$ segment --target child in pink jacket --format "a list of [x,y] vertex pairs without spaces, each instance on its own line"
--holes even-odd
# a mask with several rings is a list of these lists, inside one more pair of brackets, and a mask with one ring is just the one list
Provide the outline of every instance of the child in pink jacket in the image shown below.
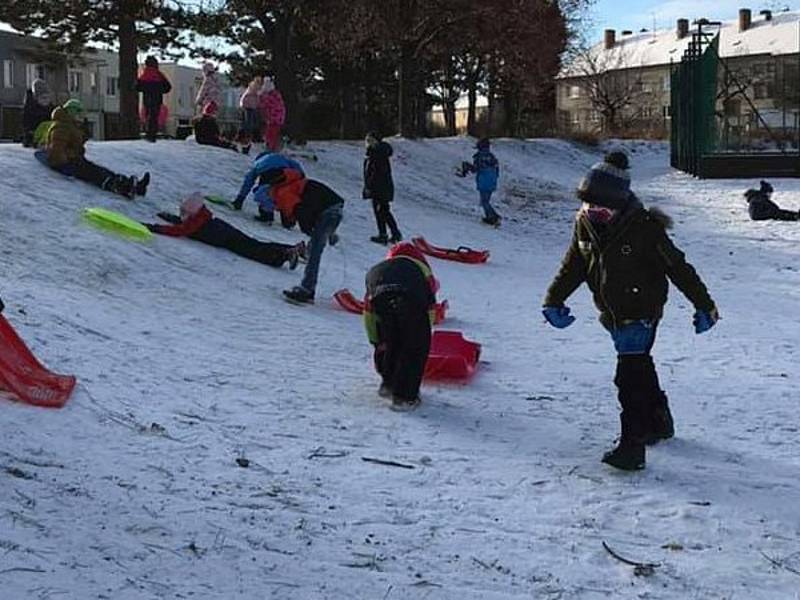
[[271,77],[265,77],[259,98],[259,105],[263,121],[264,142],[269,150],[276,153],[280,148],[280,139],[281,129],[285,122],[286,111],[282,96],[276,88],[274,83]]
[[256,76],[249,84],[240,97],[239,103],[242,113],[242,123],[239,135],[239,142],[242,146],[242,153],[248,154],[253,141],[259,142],[261,128],[260,105],[260,91],[263,82],[261,76]]

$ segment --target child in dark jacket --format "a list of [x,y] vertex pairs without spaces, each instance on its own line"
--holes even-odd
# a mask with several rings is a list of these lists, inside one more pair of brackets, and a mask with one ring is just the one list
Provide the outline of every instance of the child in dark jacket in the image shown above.
[[556,328],[565,328],[575,320],[563,302],[585,281],[600,312],[600,321],[610,333],[618,355],[615,382],[621,407],[621,434],[618,446],[604,455],[603,462],[622,470],[637,470],[645,467],[645,445],[674,436],[673,423],[666,396],[661,389],[651,353],[659,320],[662,316],[670,280],[695,306],[694,324],[696,333],[703,333],[712,327],[720,316],[702,280],[664,231],[672,224],[667,216],[654,209],[646,210],[630,191],[627,156],[621,152],[613,152],[589,171],[580,184],[577,196],[584,202],[577,215],[573,237],[558,273],[547,292],[543,310],[546,320]]
[[23,108],[23,127],[24,131],[23,140],[23,145],[27,147],[35,146],[34,133],[41,123],[50,120],[51,114],[55,108],[52,103],[52,95],[48,84],[42,79],[37,78],[32,82],[31,89],[27,90]]
[[[373,242],[385,245],[389,242],[396,243],[402,240],[402,235],[392,214],[390,205],[394,196],[394,188],[391,169],[390,158],[393,152],[391,145],[383,141],[377,133],[371,132],[366,135],[366,155],[363,168],[364,178],[363,199],[372,199],[372,205],[379,234],[370,238]],[[387,238],[387,225],[391,232],[391,238]]]
[[208,145],[238,151],[234,145],[221,137],[220,129],[216,117],[218,111],[218,107],[216,103],[212,101],[206,104],[203,108],[202,116],[193,120],[193,124],[196,142],[201,145]]
[[158,61],[154,56],[148,56],[145,61],[145,67],[137,80],[136,91],[142,93],[146,119],[146,139],[155,143],[159,127],[159,117],[163,100],[163,96],[171,91],[171,84],[159,69]]
[[438,284],[423,254],[412,243],[404,242],[391,248],[385,260],[372,267],[366,276],[366,294],[364,300],[364,321],[369,341],[375,347],[374,360],[375,368],[382,378],[379,395],[392,398],[392,409],[399,411],[411,410],[420,404],[419,390],[430,350],[432,324],[435,318],[436,293]]
[[284,292],[285,297],[291,302],[299,304],[313,304],[322,254],[327,243],[335,244],[338,239],[336,231],[342,219],[344,199],[323,183],[312,179],[308,179],[300,172],[290,168],[279,168],[265,172],[261,176],[264,185],[269,186],[269,192],[275,206],[281,214],[282,225],[291,229],[297,223],[303,232],[310,236],[307,262],[303,278],[300,285]]
[[461,175],[465,176],[471,172],[476,173],[476,186],[479,192],[481,206],[484,212],[483,222],[492,225],[499,225],[501,218],[491,204],[491,196],[496,190],[499,177],[499,164],[496,157],[490,150],[491,144],[489,138],[481,138],[476,145],[477,152],[473,156],[473,163],[463,162]]
[[800,220],[800,212],[782,209],[770,199],[774,190],[771,184],[762,180],[760,183],[760,189],[750,189],[745,192],[745,197],[748,203],[748,213],[753,221],[769,220],[794,221]]
[[175,237],[188,237],[212,246],[227,249],[240,256],[273,267],[279,267],[287,262],[291,270],[295,269],[300,258],[305,258],[305,242],[293,246],[279,243],[263,242],[248,236],[225,221],[214,217],[212,213],[205,205],[201,194],[197,193],[185,198],[180,207],[180,216],[159,212],[159,217],[171,223],[172,225],[144,224],[149,230],[159,234]]

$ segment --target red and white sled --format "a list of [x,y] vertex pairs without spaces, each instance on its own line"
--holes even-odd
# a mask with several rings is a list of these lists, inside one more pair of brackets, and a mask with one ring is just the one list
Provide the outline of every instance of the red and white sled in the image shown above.
[[[362,314],[364,309],[364,302],[358,299],[347,289],[341,289],[334,294],[334,297],[341,307],[348,312],[355,314]],[[439,324],[445,320],[447,311],[449,308],[449,304],[447,300],[435,304],[435,319],[434,324]]]
[[0,315],[0,389],[10,392],[24,402],[37,406],[59,408],[64,406],[76,385],[76,377],[52,373],[38,361],[4,316]]
[[431,342],[431,347],[424,374],[424,379],[433,380],[468,380],[473,376],[477,368],[481,350],[481,345],[464,338],[461,332],[455,331],[444,331],[440,330],[434,332]]
[[416,237],[412,239],[412,243],[423,253],[436,258],[471,264],[475,264],[486,263],[491,253],[487,250],[475,250],[465,246],[460,246],[455,249],[446,248],[435,246],[426,241],[423,237]]

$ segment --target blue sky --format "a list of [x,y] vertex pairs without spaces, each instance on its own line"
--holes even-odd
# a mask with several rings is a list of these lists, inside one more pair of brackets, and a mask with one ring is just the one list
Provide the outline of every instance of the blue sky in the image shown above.
[[777,12],[787,7],[791,10],[800,10],[800,0],[625,0],[595,0],[595,5],[591,11],[593,39],[599,39],[603,29],[610,28],[620,30],[627,29],[638,31],[642,28],[652,29],[654,17],[658,29],[673,28],[676,20],[683,17],[692,19],[704,16],[714,20],[728,20],[737,18],[739,8],[751,8],[755,19],[760,9],[769,8]]

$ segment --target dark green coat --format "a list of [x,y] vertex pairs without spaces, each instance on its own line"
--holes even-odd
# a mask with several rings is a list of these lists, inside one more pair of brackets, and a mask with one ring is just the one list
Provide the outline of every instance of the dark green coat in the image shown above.
[[647,210],[636,200],[600,234],[582,210],[578,215],[572,241],[557,275],[549,288],[544,302],[544,306],[561,306],[582,282],[586,282],[601,313],[600,320],[607,329],[616,329],[630,321],[643,319],[656,320],[661,319],[668,292],[668,279],[691,301],[697,310],[709,311],[715,307],[705,286],[682,252],[675,246],[666,234],[666,228],[670,226],[670,218],[656,209]]

